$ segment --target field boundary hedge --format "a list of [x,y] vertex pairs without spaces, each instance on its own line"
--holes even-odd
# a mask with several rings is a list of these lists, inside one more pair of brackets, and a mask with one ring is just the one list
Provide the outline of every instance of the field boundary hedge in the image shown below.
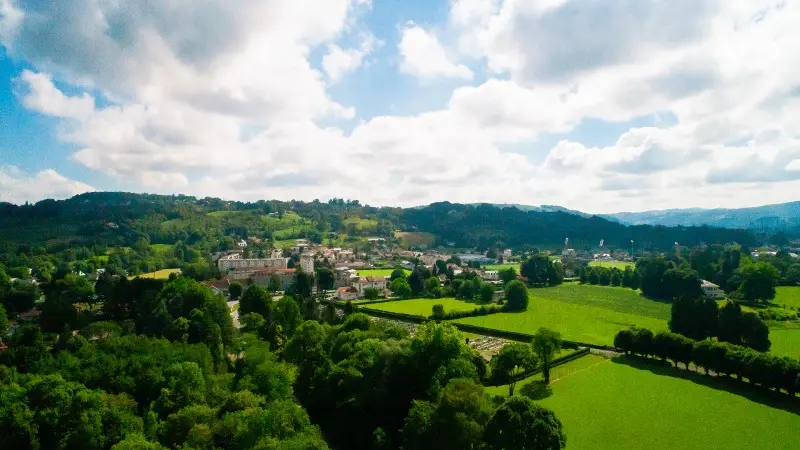
[[[562,356],[551,361],[551,369],[586,356],[590,353],[590,349],[583,347],[567,355]],[[483,384],[486,386],[500,386],[509,384],[513,382],[517,382],[542,372],[541,366],[513,377],[510,381],[504,382],[501,384],[495,384],[490,382]]]

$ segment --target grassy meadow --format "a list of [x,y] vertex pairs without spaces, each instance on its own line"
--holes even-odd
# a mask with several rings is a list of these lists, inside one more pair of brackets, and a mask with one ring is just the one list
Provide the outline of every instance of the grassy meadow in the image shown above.
[[[394,269],[357,269],[356,271],[359,276],[368,277],[366,276],[379,277],[386,277],[390,276]],[[407,277],[411,272],[403,268],[403,270]]]
[[632,262],[624,261],[590,261],[589,266],[603,267],[612,268],[617,268],[621,270],[625,270],[625,268],[629,266],[633,267],[634,264]]
[[487,270],[502,270],[510,268],[514,268],[517,273],[520,269],[520,263],[504,263],[502,264],[491,264],[482,266],[482,269]]
[[170,274],[175,273],[179,273],[181,269],[163,269],[158,271],[142,274],[138,277],[144,278],[165,279],[169,278]]
[[368,308],[386,311],[421,316],[426,317],[431,315],[433,305],[440,304],[444,305],[445,312],[454,311],[470,311],[481,306],[480,304],[468,302],[452,298],[428,299],[429,298],[421,299],[401,300],[376,304]]
[[800,309],[800,286],[780,286],[776,288],[776,296],[772,303],[798,309]]
[[560,332],[564,339],[601,345],[612,345],[615,333],[632,325],[649,328],[655,332],[667,329],[667,321],[670,316],[670,304],[651,300],[641,297],[638,292],[627,288],[585,285],[569,283],[551,288],[529,289],[529,305],[527,311],[515,313],[499,313],[486,316],[457,319],[457,322],[510,331],[533,333],[541,327],[546,327]]
[[[797,404],[787,405],[789,399],[777,398],[742,386],[743,391],[734,390],[710,377],[668,367],[642,365],[622,359],[615,361],[590,355],[553,369],[551,376],[551,393],[540,395],[539,404],[553,410],[564,425],[567,436],[567,449],[714,449],[733,448],[792,449],[800,440],[800,416]],[[507,387],[489,388],[492,394],[507,395]],[[526,390],[524,381],[517,384],[518,393]],[[532,378],[540,381],[541,374]]]
[[434,243],[435,237],[433,234],[425,232],[400,232],[398,231],[394,233],[395,237],[399,240],[402,247],[412,246],[417,247],[423,245],[430,246]]

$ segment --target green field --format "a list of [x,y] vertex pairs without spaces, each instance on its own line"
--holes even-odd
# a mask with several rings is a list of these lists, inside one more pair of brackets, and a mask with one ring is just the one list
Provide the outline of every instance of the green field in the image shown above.
[[487,270],[502,270],[510,268],[514,268],[517,273],[520,269],[520,263],[504,263],[502,264],[493,264],[482,266],[482,269]]
[[355,231],[360,232],[369,232],[374,231],[377,227],[378,221],[374,219],[368,219],[356,217],[347,217],[343,222],[346,228],[352,227]]
[[772,303],[789,307],[800,309],[800,286],[780,286],[776,288],[776,296]]
[[[369,276],[378,277],[386,277],[390,276],[394,269],[357,269],[357,275],[365,277]],[[403,268],[403,270],[407,277],[411,272]]]
[[615,333],[632,325],[649,328],[655,332],[667,329],[667,321],[670,316],[670,304],[650,300],[640,296],[638,292],[626,288],[584,285],[570,283],[551,288],[529,289],[530,300],[528,310],[520,313],[500,313],[487,316],[458,319],[457,322],[510,331],[533,333],[541,327],[546,327],[560,332],[565,340],[612,346]]
[[771,353],[781,356],[788,356],[800,359],[800,324],[789,322],[771,322],[769,338],[772,344],[770,350]]
[[179,273],[181,269],[163,269],[157,271],[139,275],[139,277],[144,278],[166,279],[170,277],[168,276],[173,273]]
[[157,254],[165,254],[169,252],[173,249],[173,246],[168,244],[150,244],[151,249]]
[[589,266],[605,267],[610,268],[617,268],[623,270],[629,266],[633,267],[634,264],[632,262],[622,261],[589,261]]
[[[541,405],[553,410],[564,425],[567,436],[567,449],[718,449],[737,448],[768,449],[794,449],[800,441],[800,418],[796,404],[788,405],[788,399],[782,401],[748,389],[746,395],[725,390],[726,386],[709,377],[672,368],[653,366],[637,367],[638,363],[608,360],[597,356],[588,356],[554,369],[552,373],[551,395],[538,401]],[[498,395],[505,395],[508,389],[492,388]],[[525,391],[522,383],[517,385],[518,392]]]
[[434,243],[435,237],[433,234],[425,232],[395,232],[395,237],[400,241],[400,245],[404,247],[415,246],[415,247],[423,245],[430,246]]
[[440,304],[444,305],[445,312],[454,311],[470,311],[481,306],[480,304],[467,302],[453,298],[442,298],[438,299],[419,299],[403,300],[381,303],[372,305],[368,308],[386,311],[421,316],[426,317],[431,315],[433,305]]

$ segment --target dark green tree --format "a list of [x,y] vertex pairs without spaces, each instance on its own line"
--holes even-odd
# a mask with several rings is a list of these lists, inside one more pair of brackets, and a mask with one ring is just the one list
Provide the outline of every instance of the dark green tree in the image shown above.
[[550,370],[552,361],[562,346],[561,336],[558,332],[544,328],[540,328],[535,334],[532,341],[533,352],[538,358],[541,364],[545,384],[548,384],[550,380]]
[[502,450],[558,450],[566,447],[566,437],[562,424],[552,411],[539,406],[526,397],[515,396],[510,398],[501,406],[497,409],[485,428],[484,441],[488,448]]
[[523,311],[527,310],[528,304],[528,294],[527,289],[523,283],[515,280],[507,284],[505,290],[505,294],[506,308],[511,311]]

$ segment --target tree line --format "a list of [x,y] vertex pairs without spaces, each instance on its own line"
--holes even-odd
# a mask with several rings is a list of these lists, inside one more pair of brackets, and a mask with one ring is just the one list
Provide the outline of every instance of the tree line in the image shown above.
[[679,362],[688,370],[691,363],[704,369],[706,374],[712,371],[719,376],[732,376],[739,379],[746,378],[751,383],[769,389],[784,390],[792,396],[800,389],[800,361],[792,358],[776,356],[733,344],[715,341],[711,339],[694,340],[676,333],[662,331],[656,334],[647,329],[633,327],[616,333],[613,345],[628,354],[635,354],[644,357],[653,357],[672,361],[677,368]]

